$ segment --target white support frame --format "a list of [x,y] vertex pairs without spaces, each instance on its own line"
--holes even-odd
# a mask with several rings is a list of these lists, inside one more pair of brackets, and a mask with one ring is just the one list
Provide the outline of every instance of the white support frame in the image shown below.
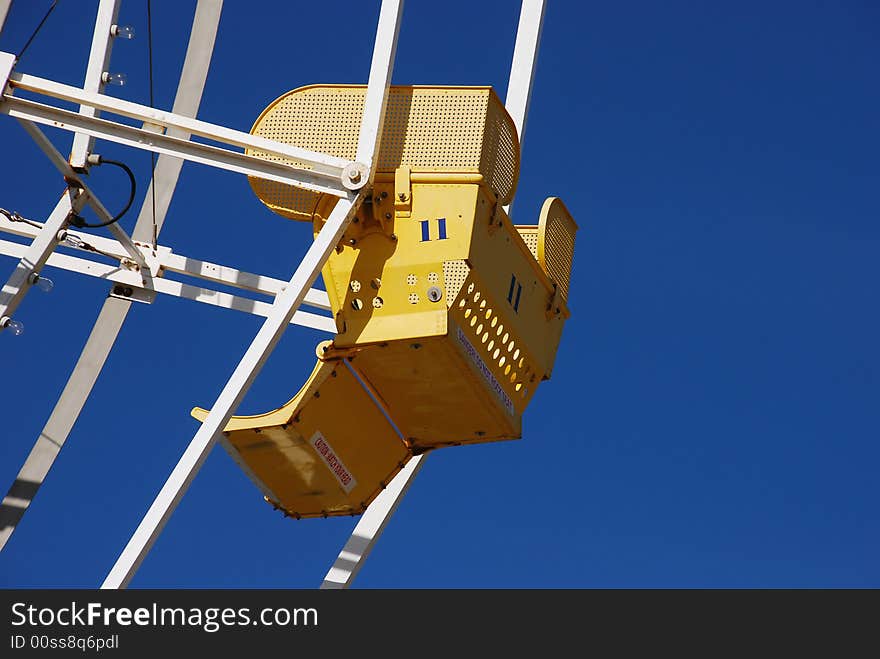
[[[305,188],[314,191],[341,197],[364,185],[351,182],[343,173],[355,163],[333,156],[313,152],[258,136],[198,120],[22,73],[12,73],[8,82],[9,93],[3,93],[0,112],[16,118],[112,141],[135,148],[162,153],[232,171]],[[88,116],[12,95],[16,89],[49,96],[58,100],[90,105],[103,111],[133,119],[155,128],[149,129]],[[181,133],[199,136],[225,145],[250,149],[288,160],[286,164],[165,134],[159,131],[173,129]]]
[[[358,573],[423,465],[428,454],[422,454],[411,459],[406,468],[401,471],[370,505],[360,519],[350,537],[332,565],[320,587],[322,589],[341,589],[349,587]],[[546,0],[523,0],[520,15],[508,88],[506,107],[517,127],[521,145],[531,95],[538,50],[541,34]],[[509,212],[510,204],[504,209]]]
[[[101,588],[126,588],[217,440],[225,444],[221,431],[243,398],[290,321],[333,332],[331,318],[297,311],[303,302],[328,310],[326,293],[309,288],[359,206],[374,176],[373,159],[378,149],[402,13],[403,0],[383,0],[355,162],[318,154],[195,119],[223,0],[199,0],[187,60],[200,60],[195,104],[183,94],[186,63],[172,113],[101,95],[103,71],[107,70],[112,39],[109,26],[116,22],[119,0],[100,0],[86,81],[82,89],[14,71],[3,84],[0,113],[16,117],[59,170],[73,183],[47,221],[38,228],[18,227],[0,217],[0,230],[34,239],[30,246],[0,239],[0,253],[20,257],[20,263],[0,297],[0,310],[14,308],[27,286],[18,280],[27,271],[26,279],[46,264],[92,275],[111,281],[254,313],[268,317],[208,415],[105,580]],[[88,202],[104,220],[110,215],[38,128],[35,122],[75,132],[70,163],[83,168],[95,137],[162,154],[156,172],[157,206],[154,210],[149,190],[134,232],[136,239],[147,242],[153,213],[160,229],[183,159],[338,196],[340,201],[288,283],[172,254],[171,249],[135,243],[120,228],[111,225],[116,241],[89,235],[87,241],[120,261],[120,267],[52,251],[70,210],[76,212]],[[40,484],[70,430],[110,350],[131,303],[108,298],[78,364],[40,439],[53,440],[49,427],[61,426],[64,436],[46,463],[39,440],[21,473],[25,474],[32,457],[40,463]],[[348,588],[424,463],[425,454],[414,457],[364,513],[321,587]],[[545,0],[523,0],[506,103],[522,142],[544,16]],[[274,304],[165,279],[163,273],[172,272],[275,297]],[[79,104],[78,113],[12,95],[16,89]],[[283,158],[288,164],[275,162],[191,140],[190,135]],[[211,24],[210,47],[191,52],[202,12],[201,21]],[[142,122],[143,128],[98,118],[100,110]],[[85,394],[78,400],[67,400],[69,390],[85,384]],[[0,30],[10,2],[0,0]],[[8,538],[0,528],[0,550]],[[128,269],[128,260],[139,265],[138,272]]]
[[1,34],[11,5],[12,0],[0,0],[0,32]]
[[[270,315],[256,336],[199,429],[102,585],[102,589],[126,588],[183,496],[246,393],[257,376],[329,255],[335,248],[364,198],[366,187],[338,202],[285,289],[276,299]],[[381,7],[363,114],[357,157],[358,163],[371,163],[378,146],[391,78],[403,4],[403,0],[383,0]],[[372,182],[374,168],[368,168],[363,183]]]
[[[546,0],[523,0],[519,20],[505,104],[506,109],[511,116],[517,129],[521,150],[523,145],[525,130],[542,32],[546,4]],[[510,216],[512,212],[512,200],[505,208],[505,212]]]
[[[7,543],[51,469],[58,454],[65,443],[107,359],[131,305],[130,301],[109,296],[104,303],[82,352],[63,391],[0,507],[4,523],[0,530],[0,550]],[[214,47],[223,0],[197,0],[192,29],[174,102],[174,112],[195,117],[200,103]],[[154,218],[156,231],[161,229],[182,164],[179,159],[163,155],[158,158],[155,173],[157,206],[156,210],[144,203],[134,229],[133,236],[152,236]],[[148,198],[152,203],[152,191],[148,190]],[[2,76],[5,84],[8,73]]]
[[60,232],[66,227],[70,212],[78,212],[86,200],[87,194],[73,188],[67,188],[39,233],[28,248],[20,255],[18,264],[6,283],[0,291],[0,331],[5,328],[27,291],[34,282],[32,276],[38,273],[54,250],[58,242]]
[[[104,87],[103,75],[108,69],[114,40],[111,27],[117,23],[120,4],[120,0],[100,0],[97,14],[84,85],[84,89],[96,92],[100,92]],[[83,133],[76,133],[74,137],[69,161],[72,166],[78,168],[86,168],[87,158],[94,144],[94,138]],[[98,116],[98,109],[92,106],[80,105],[79,112],[82,116],[94,118]]]

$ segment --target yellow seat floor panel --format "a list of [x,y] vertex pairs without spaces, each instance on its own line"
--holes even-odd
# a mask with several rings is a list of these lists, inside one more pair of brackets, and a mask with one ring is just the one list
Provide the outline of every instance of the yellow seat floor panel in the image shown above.
[[[291,516],[298,518],[360,514],[408,460],[412,454],[397,432],[343,360],[320,361],[306,384],[286,405],[265,414],[233,417],[223,432],[228,442],[227,448],[257,483],[269,502]],[[191,414],[202,422],[208,412],[197,407]]]

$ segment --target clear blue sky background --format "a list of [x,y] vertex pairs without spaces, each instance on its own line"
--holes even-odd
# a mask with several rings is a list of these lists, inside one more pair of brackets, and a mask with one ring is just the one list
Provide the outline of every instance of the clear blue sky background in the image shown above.
[[[355,584],[367,587],[880,587],[880,447],[880,256],[879,7],[872,2],[583,2],[549,0],[514,219],[533,222],[546,195],[561,195],[580,224],[568,322],[552,380],[541,386],[525,416],[521,441],[437,451],[430,458]],[[165,297],[132,311],[95,391],[39,496],[0,558],[0,585],[96,587],[101,582],[198,426],[188,413],[192,404],[210,405],[260,324],[259,318]],[[291,522],[272,510],[226,454],[216,449],[136,577],[132,587],[316,587],[355,524],[353,518]],[[379,2],[261,3],[227,1],[200,117],[246,131],[265,104],[289,89],[315,82],[366,82]],[[52,294],[31,293],[17,315],[27,325],[24,336],[0,335],[0,373],[3,379],[0,481],[5,493],[57,399],[108,289],[98,280],[56,271]],[[273,216],[254,198],[244,177],[186,164],[161,240],[176,252],[286,279],[310,242],[310,228]],[[394,83],[492,85],[505,97],[519,3],[410,0],[405,10]],[[0,117],[0,205],[42,220],[61,193],[62,181],[15,121]],[[96,2],[61,0],[19,70],[81,85]],[[317,332],[292,327],[245,401],[241,413],[265,411],[287,400],[310,372]],[[194,1],[154,3],[156,104],[171,107]],[[137,27],[137,40],[115,44],[112,70],[127,72],[130,84],[109,93],[140,102],[148,100],[145,2],[125,0],[121,20]],[[49,3],[17,0],[0,45],[17,52]],[[92,181],[111,209],[125,200],[118,172],[102,170]],[[142,192],[148,180],[149,155],[104,144],[97,150],[135,165]],[[69,151],[69,134],[50,131],[62,151]],[[0,269],[4,280],[14,263],[4,257]]]

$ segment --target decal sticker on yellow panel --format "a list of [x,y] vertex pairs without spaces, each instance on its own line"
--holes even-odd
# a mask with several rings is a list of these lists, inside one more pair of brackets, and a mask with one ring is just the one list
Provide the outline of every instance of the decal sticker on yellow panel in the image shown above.
[[338,481],[345,492],[349,494],[357,484],[356,480],[335,453],[332,448],[322,434],[317,430],[310,439],[311,444]]

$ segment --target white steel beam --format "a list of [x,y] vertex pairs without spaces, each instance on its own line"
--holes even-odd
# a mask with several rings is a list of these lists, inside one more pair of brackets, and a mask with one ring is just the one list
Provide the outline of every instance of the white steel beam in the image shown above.
[[[154,278],[151,290],[162,294],[204,303],[214,306],[241,311],[259,316],[268,317],[272,307],[271,303],[231,294],[182,282],[161,278]],[[117,266],[58,253],[54,253],[49,256],[45,266],[77,272],[125,286],[140,287],[142,282],[139,273],[124,269]],[[290,323],[334,334],[338,331],[332,317],[297,310]],[[21,256],[27,249],[25,245],[0,239],[0,254],[11,256]]]
[[[100,93],[104,86],[103,79],[103,73],[108,70],[111,52],[114,39],[111,33],[111,27],[116,24],[119,10],[119,0],[100,0],[97,13],[88,63],[84,83],[84,89]],[[90,136],[78,132],[74,137],[69,162],[74,167],[81,168],[85,166],[87,157],[92,148],[93,140]],[[81,105],[79,111],[83,116],[95,117],[99,114],[95,107]]]
[[[295,311],[303,301],[307,290],[311,286],[330,254],[335,248],[364,198],[366,187],[338,202],[284,290],[276,299],[271,313],[253,341],[185,452],[102,585],[102,589],[126,588],[188,488],[215,443],[276,345]],[[383,0],[365,103],[364,116],[360,131],[358,162],[371,163],[378,148],[383,114],[392,73],[403,0]],[[363,138],[371,133],[376,135],[375,141]],[[393,24],[388,23],[388,16],[393,17]]]
[[[506,109],[511,116],[517,128],[521,149],[523,144],[526,121],[528,113],[544,19],[546,0],[523,0],[519,20],[505,104]],[[505,207],[505,212],[510,216],[513,201]]]
[[[110,220],[112,216],[99,200],[91,191],[51,142],[34,124],[28,121],[20,120],[21,124],[68,182],[74,184],[82,190],[85,200],[93,209],[103,222]],[[114,223],[106,228],[115,236],[130,258],[143,270],[145,279],[142,285],[148,285],[149,270],[143,256],[133,243],[130,237],[118,226]]]
[[297,186],[318,192],[344,197],[348,191],[341,183],[341,178],[249,155],[102,119],[89,117],[32,101],[4,95],[0,108],[0,112],[16,118],[70,131],[82,133],[135,148],[165,154],[235,172]]
[[369,182],[373,181],[375,174],[374,159],[377,155],[386,111],[388,91],[390,85],[395,57],[403,8],[403,0],[383,0],[380,10],[375,42],[356,155],[356,161],[366,166],[369,171]]
[[67,188],[47,220],[42,229],[21,257],[12,274],[0,292],[0,333],[13,315],[23,297],[33,282],[32,275],[38,274],[57,244],[59,232],[67,225],[70,212],[78,210],[84,201],[84,196],[74,189]]
[[291,159],[309,166],[314,173],[340,179],[343,170],[350,162],[342,158],[311,151],[244,132],[139,104],[27,74],[13,73],[9,80],[9,86],[14,89],[20,89],[65,101],[91,105],[104,111],[133,119],[137,121],[168,129],[175,129],[227,145],[256,150],[270,155]]
[[[196,6],[191,34],[172,108],[174,114],[193,118],[197,116],[213,51],[222,8],[223,0],[199,0]],[[155,218],[155,233],[160,231],[182,168],[184,160],[166,155],[160,155],[156,163],[155,172],[148,189],[133,232],[133,239],[144,242],[157,240],[152,223]],[[190,136],[187,132],[171,127],[165,132],[169,136],[187,140]]]
[[[283,290],[288,283],[276,278],[254,274],[233,268],[172,253],[169,248],[159,245],[156,251],[156,257],[152,257],[152,248],[141,245],[142,248],[147,248],[151,255],[143,255],[150,262],[148,267],[154,271],[161,269],[166,273],[175,273],[273,297]],[[87,234],[79,234],[72,230],[67,230],[67,236],[79,240],[96,249],[80,248],[88,254],[97,250],[101,253],[121,261],[127,258],[127,252],[114,240]],[[30,223],[12,222],[0,214],[0,232],[33,239],[41,232],[42,224],[36,222]],[[323,310],[331,310],[327,292],[312,288],[307,292],[304,304]],[[85,265],[70,268],[50,259],[49,264],[85,274],[92,274]],[[15,248],[0,249],[0,253],[9,256],[17,256],[15,249],[22,247],[19,243],[3,242],[7,245],[15,245]],[[93,265],[91,261],[76,259],[83,264]],[[61,247],[73,247],[65,244]],[[142,286],[138,282],[133,285]]]
[[[427,454],[422,454],[411,459],[407,466],[369,506],[322,583],[321,589],[348,588],[351,584],[422,466]],[[505,109],[511,114],[517,128],[521,145],[528,111],[544,15],[545,0],[523,0],[520,15]],[[504,209],[510,213],[509,205]]]
[[103,583],[101,589],[126,588],[198,472],[207,456],[276,345],[329,254],[335,248],[362,200],[364,192],[360,192],[338,202],[284,291],[277,297],[270,314],[244,355],[207,416]]
[[427,454],[422,454],[412,458],[381,493],[377,496],[360,518],[354,530],[321,584],[320,589],[344,589],[350,587],[375,544],[396,510],[420,469]]
[[[83,350],[65,387],[18,475],[0,506],[0,551],[4,547],[48,474],[59,451],[66,441],[100,373],[130,308],[131,302],[119,298],[107,297]],[[192,28],[174,104],[175,112],[194,117],[197,112],[209,67],[220,16],[223,0],[198,0]],[[155,175],[157,205],[155,217],[157,228],[161,228],[182,162],[178,159],[162,155],[158,160]],[[147,221],[143,207],[132,234],[136,237],[152,234],[152,208]],[[189,137],[178,133],[177,137]]]
[[12,0],[0,0],[0,32],[1,34],[11,5]]

